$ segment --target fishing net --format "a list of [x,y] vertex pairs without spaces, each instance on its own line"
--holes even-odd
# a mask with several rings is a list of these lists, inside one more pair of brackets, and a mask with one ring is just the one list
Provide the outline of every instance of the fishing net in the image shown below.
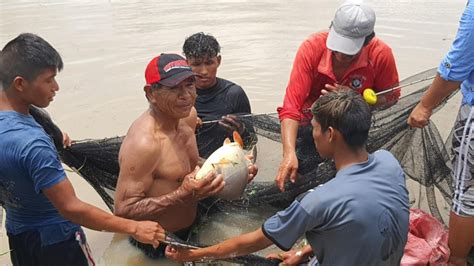
[[[199,156],[206,159],[216,150],[221,147],[225,139],[228,138],[232,139],[232,131],[227,130],[219,125],[218,122],[221,116],[207,116],[202,125],[196,129],[196,140],[198,147],[199,152]],[[249,116],[249,114],[240,114],[241,119],[239,120],[241,127],[240,134],[244,145],[244,149],[251,150],[257,143],[258,139],[256,135],[255,130],[252,125],[252,119],[242,119],[243,117]],[[239,113],[234,115],[239,116]]]
[[[410,190],[410,206],[425,210],[446,225],[448,212],[445,206],[450,206],[450,198],[452,193],[450,169],[450,136],[444,144],[434,122],[422,129],[412,129],[405,123],[411,111],[418,102],[431,81],[430,77],[436,73],[436,69],[430,69],[399,82],[406,90],[415,92],[400,99],[394,106],[381,110],[374,110],[367,149],[371,152],[381,149],[389,150],[400,162],[404,169],[408,181],[413,183],[415,194]],[[294,183],[287,183],[285,192],[281,192],[273,181],[279,162],[273,162],[274,171],[267,181],[254,181],[248,185],[242,198],[238,200],[228,201],[209,198],[202,201],[200,206],[201,216],[205,217],[214,212],[243,213],[249,208],[267,206],[282,209],[288,206],[297,196],[318,185],[324,183],[336,175],[335,167],[332,161],[321,158],[314,147],[310,125],[299,127],[297,142],[297,156],[299,160],[298,180]],[[47,132],[54,137],[62,160],[92,185],[110,209],[113,210],[114,193],[119,170],[117,159],[122,137],[99,139],[92,139],[77,141],[69,149],[63,149],[57,127],[39,113]],[[280,123],[276,114],[263,114],[240,118],[248,125],[253,125],[258,136],[268,139],[274,154],[281,151]],[[249,264],[271,264],[276,263],[256,255],[229,259],[233,262]],[[265,162],[265,157],[259,153],[259,162]],[[200,136],[202,145],[206,145],[206,141]],[[190,243],[196,245],[205,245],[208,243]]]

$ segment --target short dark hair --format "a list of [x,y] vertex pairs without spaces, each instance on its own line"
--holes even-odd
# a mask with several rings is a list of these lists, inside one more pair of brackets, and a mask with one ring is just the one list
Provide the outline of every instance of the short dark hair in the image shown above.
[[192,35],[186,38],[183,47],[183,53],[187,59],[192,58],[196,58],[213,57],[217,56],[220,52],[220,46],[216,39],[212,35],[203,33],[204,32],[200,32]]
[[42,38],[34,34],[28,33],[23,33],[6,44],[0,52],[0,77],[4,90],[10,87],[15,77],[20,76],[29,81],[33,80],[43,71],[47,69],[53,69],[61,71],[63,67],[63,62],[61,57],[57,51],[46,41]]
[[352,90],[347,89],[329,93],[322,96],[313,104],[312,111],[315,120],[320,124],[323,131],[325,131],[330,127],[332,127],[340,132],[348,146],[353,149],[357,149],[365,146],[368,138],[368,134],[371,124],[371,110],[360,94]]
[[368,45],[375,36],[375,32],[372,32],[372,33],[365,37],[363,46],[364,46]]

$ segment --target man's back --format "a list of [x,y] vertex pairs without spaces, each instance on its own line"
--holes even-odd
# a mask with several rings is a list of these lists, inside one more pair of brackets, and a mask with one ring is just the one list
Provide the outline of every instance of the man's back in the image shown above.
[[388,151],[378,151],[369,156],[369,161],[349,166],[340,170],[334,179],[319,187],[302,199],[300,204],[314,218],[306,236],[312,247],[318,261],[324,265],[398,265],[403,254],[404,247],[407,239],[409,212],[408,198],[403,171],[394,157]]

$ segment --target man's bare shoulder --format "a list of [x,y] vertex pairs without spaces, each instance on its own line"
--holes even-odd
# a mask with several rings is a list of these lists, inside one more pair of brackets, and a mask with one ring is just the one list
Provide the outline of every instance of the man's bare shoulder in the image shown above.
[[156,148],[160,145],[159,144],[156,137],[153,135],[153,131],[154,125],[153,120],[146,112],[135,120],[130,127],[122,143],[119,156],[121,157],[130,153],[137,154],[141,154],[141,157],[154,155],[160,150]]

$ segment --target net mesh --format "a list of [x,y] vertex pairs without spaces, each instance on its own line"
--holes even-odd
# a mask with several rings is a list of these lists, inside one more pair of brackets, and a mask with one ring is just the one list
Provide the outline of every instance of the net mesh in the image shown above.
[[[401,98],[398,103],[385,110],[374,110],[372,124],[369,134],[368,151],[373,152],[379,149],[388,150],[399,160],[407,176],[418,188],[416,195],[410,195],[412,207],[422,208],[446,225],[448,212],[440,210],[441,206],[450,206],[450,198],[452,193],[450,169],[450,136],[445,144],[433,122],[423,129],[411,129],[406,122],[411,111],[418,102],[431,81],[428,77],[435,75],[437,69],[430,69],[399,82],[401,86],[414,83],[406,88],[415,91],[409,95]],[[233,212],[244,212],[247,208],[268,205],[281,209],[287,207],[300,194],[331,179],[336,172],[332,161],[321,158],[314,147],[310,125],[299,127],[297,142],[297,156],[299,161],[298,178],[295,183],[286,183],[286,192],[281,192],[276,186],[274,181],[266,181],[253,182],[248,185],[242,198],[238,200],[228,201],[210,198],[200,202],[201,215],[206,216],[216,211]],[[62,160],[92,185],[110,209],[113,210],[114,193],[119,170],[117,158],[123,137],[92,139],[77,141],[69,149],[62,149],[56,127],[46,119],[42,118],[42,123],[48,133],[54,137]],[[275,114],[262,114],[242,118],[246,124],[252,124],[259,136],[272,140],[275,145],[274,150],[281,150],[280,122]],[[275,262],[256,255],[251,255],[230,259],[231,262],[243,263],[274,264]],[[196,245],[204,245],[207,243],[190,243]],[[421,205],[421,199],[428,203]],[[445,101],[437,110],[443,106]],[[40,117],[45,115],[40,113]]]

